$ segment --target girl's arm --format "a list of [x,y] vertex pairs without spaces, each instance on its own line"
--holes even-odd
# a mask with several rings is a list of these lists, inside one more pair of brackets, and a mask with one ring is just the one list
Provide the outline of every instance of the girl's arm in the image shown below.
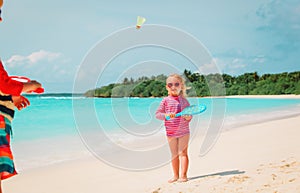
[[164,101],[166,100],[162,100],[159,107],[158,108],[155,114],[157,119],[161,120],[165,120],[165,102]]
[[[183,103],[184,108],[190,106],[190,103],[189,102],[185,97],[183,101],[184,105]],[[192,115],[184,115],[183,117],[186,121],[190,122],[192,118]]]

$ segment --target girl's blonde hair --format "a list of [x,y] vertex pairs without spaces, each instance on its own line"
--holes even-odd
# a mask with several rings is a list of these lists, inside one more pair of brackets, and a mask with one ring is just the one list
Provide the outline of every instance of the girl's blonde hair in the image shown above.
[[182,89],[180,93],[179,92],[180,96],[181,96],[185,98],[187,97],[186,90],[185,79],[181,76],[178,74],[171,74],[171,76],[170,74],[166,80],[166,82],[167,84],[167,80],[170,78],[174,78],[178,79],[181,83],[182,84],[181,87]]

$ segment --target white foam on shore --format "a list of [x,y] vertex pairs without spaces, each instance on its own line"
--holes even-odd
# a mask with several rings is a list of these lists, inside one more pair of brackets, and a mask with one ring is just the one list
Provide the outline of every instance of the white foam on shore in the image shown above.
[[24,141],[12,143],[12,147],[15,160],[16,168],[17,166],[17,171],[22,171],[34,168],[42,167],[66,161],[77,159],[81,159],[90,155],[90,152],[88,152],[78,135],[77,136],[57,137],[47,138],[29,141]]
[[246,125],[253,124],[270,121],[274,120],[283,119],[300,115],[300,105],[298,105],[294,107],[284,107],[265,110],[256,112],[257,113],[246,113],[237,115],[233,115],[225,117],[223,128],[223,130],[228,130],[232,129]]

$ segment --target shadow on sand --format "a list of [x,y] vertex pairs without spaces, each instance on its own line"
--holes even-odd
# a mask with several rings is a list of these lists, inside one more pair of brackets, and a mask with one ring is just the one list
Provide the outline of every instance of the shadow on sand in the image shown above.
[[233,170],[231,171],[227,171],[221,172],[210,174],[198,176],[196,176],[188,178],[190,180],[200,179],[203,178],[213,176],[223,176],[232,175],[241,174],[245,173],[245,171]]

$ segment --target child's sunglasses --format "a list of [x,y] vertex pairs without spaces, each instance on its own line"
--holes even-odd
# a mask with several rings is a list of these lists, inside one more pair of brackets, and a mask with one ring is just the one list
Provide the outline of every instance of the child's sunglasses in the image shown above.
[[175,84],[171,83],[167,83],[167,86],[170,88],[174,86],[177,87],[179,87],[180,83],[173,83]]

